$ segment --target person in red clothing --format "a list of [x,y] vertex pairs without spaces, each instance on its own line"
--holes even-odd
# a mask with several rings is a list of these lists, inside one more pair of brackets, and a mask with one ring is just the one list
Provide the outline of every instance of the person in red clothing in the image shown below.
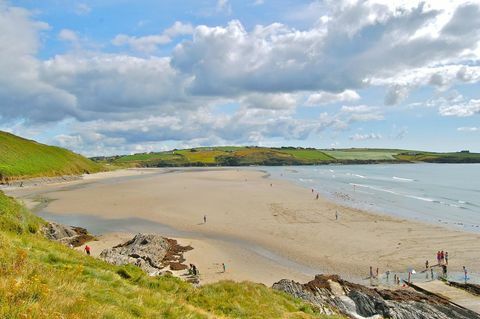
[[440,254],[440,260],[443,265],[444,262],[444,251],[442,250]]
[[91,248],[91,247],[87,245],[86,245],[84,249],[88,256],[89,254],[90,256]]

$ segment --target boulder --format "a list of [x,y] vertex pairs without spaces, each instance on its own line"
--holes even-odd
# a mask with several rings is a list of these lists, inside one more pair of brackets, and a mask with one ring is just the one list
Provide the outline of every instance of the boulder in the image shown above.
[[72,226],[68,226],[53,222],[48,222],[42,229],[43,233],[47,239],[58,241],[68,246],[72,245],[73,247],[77,247],[83,245],[86,241],[90,241],[95,238],[88,233],[86,229],[79,227]]
[[137,234],[133,239],[109,249],[102,250],[100,258],[114,265],[123,265],[130,264],[138,266],[151,276],[155,276],[161,274],[163,269],[169,266],[173,265],[172,270],[186,269],[188,267],[180,263],[184,260],[182,254],[183,252],[191,249],[191,247],[185,247],[178,245],[175,240],[169,239],[156,234]]

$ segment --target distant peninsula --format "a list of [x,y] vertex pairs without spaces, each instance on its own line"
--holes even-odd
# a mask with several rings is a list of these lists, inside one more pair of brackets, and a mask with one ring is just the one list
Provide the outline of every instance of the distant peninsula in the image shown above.
[[280,147],[276,148],[252,146],[225,146],[221,147],[203,147],[159,152],[139,153],[131,155],[103,156],[90,158],[100,163],[130,167],[173,167],[196,166],[269,166],[298,165],[347,164],[409,163],[425,162],[430,163],[480,163],[480,153],[473,153],[466,150],[457,152],[443,153],[423,151],[392,149],[355,148],[343,149],[322,149],[295,147]]

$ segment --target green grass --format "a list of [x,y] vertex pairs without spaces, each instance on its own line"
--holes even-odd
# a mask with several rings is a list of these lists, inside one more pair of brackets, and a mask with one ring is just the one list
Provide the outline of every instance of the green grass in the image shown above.
[[88,256],[57,243],[46,240],[37,231],[43,222],[15,201],[0,192],[0,318],[341,318],[322,316],[310,305],[262,285],[249,282],[238,283],[230,281],[224,281],[197,288],[179,279],[170,276],[156,277],[148,277],[138,268],[134,266],[117,267]]
[[0,182],[10,181],[18,179],[64,175],[72,175],[96,172],[102,170],[102,166],[87,159],[82,156],[62,148],[44,145],[33,141],[21,138],[12,134],[0,131]]
[[314,149],[281,149],[280,152],[290,154],[299,159],[316,162],[319,161],[331,161],[336,159],[322,151]]
[[395,156],[400,152],[397,150],[386,150],[378,149],[380,150],[370,149],[344,149],[342,150],[324,150],[323,152],[337,160],[357,160],[366,161],[371,160],[375,161],[382,160],[396,160]]

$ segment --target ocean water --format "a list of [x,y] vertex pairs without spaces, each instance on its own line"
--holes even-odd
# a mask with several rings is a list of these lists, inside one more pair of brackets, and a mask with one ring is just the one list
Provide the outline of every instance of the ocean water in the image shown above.
[[480,232],[480,164],[387,164],[383,165],[338,165],[316,166],[261,167],[274,178],[287,179],[307,188],[311,188],[329,198],[342,204],[371,211],[379,212],[403,218],[431,223],[468,231]]

